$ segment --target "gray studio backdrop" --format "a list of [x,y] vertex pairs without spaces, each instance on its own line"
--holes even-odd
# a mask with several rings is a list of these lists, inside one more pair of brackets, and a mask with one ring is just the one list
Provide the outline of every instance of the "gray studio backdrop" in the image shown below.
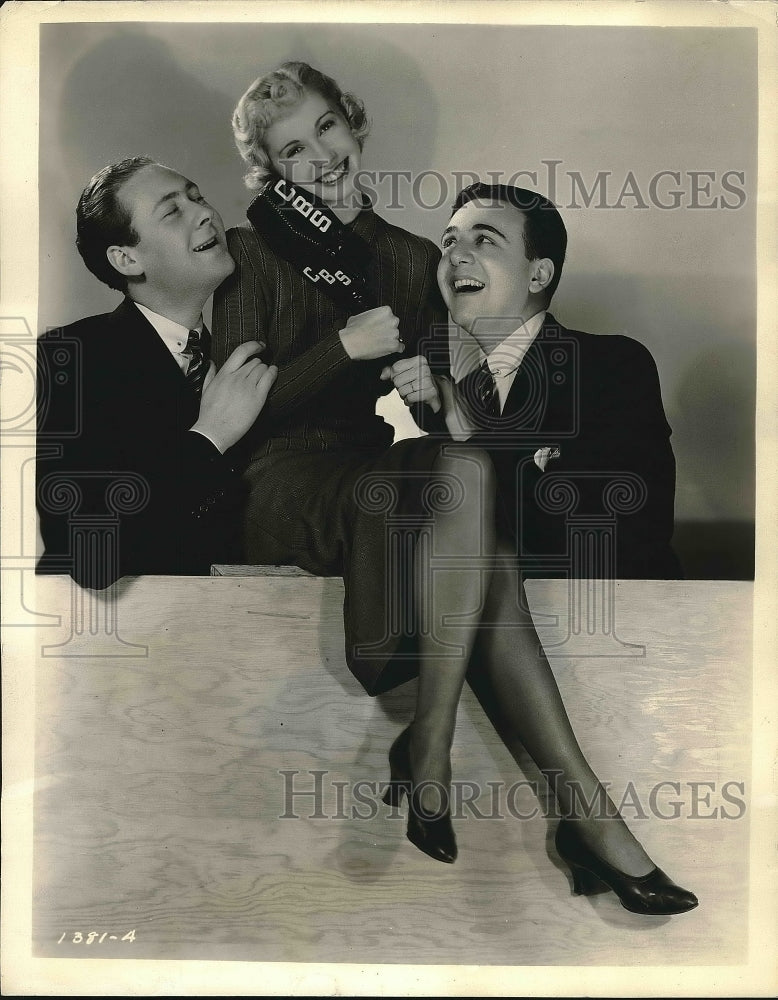
[[[678,465],[676,545],[689,577],[751,578],[753,569],[755,371],[756,367],[755,266],[757,98],[756,34],[748,29],[685,29],[428,25],[138,24],[43,25],[41,32],[39,330],[114,308],[118,297],[88,274],[74,248],[74,211],[79,193],[92,174],[106,163],[137,153],[149,154],[195,179],[231,226],[241,221],[250,198],[228,124],[236,100],[256,76],[289,57],[310,61],[363,98],[373,122],[362,165],[375,176],[376,209],[393,222],[438,241],[456,190],[471,176],[499,172],[504,180],[526,170],[517,183],[548,193],[561,210],[570,234],[569,258],[553,310],[565,325],[598,333],[626,333],[645,343],[657,361]],[[400,405],[394,409],[400,434],[408,433]]]

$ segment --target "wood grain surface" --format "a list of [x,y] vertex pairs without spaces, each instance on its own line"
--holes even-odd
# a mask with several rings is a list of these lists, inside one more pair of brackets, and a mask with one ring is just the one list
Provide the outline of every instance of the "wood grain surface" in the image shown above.
[[121,581],[107,596],[84,595],[64,577],[37,580],[37,607],[62,616],[60,627],[40,628],[35,678],[37,708],[33,936],[37,956],[364,963],[555,965],[734,964],[744,960],[747,944],[751,705],[751,583],[626,581],[618,584],[610,632],[571,625],[571,595],[564,581],[531,581],[527,593],[579,740],[654,861],[701,898],[699,909],[675,918],[644,918],[625,911],[612,893],[586,899],[572,896],[568,875],[553,849],[554,812],[530,760],[514,761],[497,739],[468,689],[463,696],[452,763],[463,798],[455,824],[461,855],[452,867],[427,859],[406,840],[403,812],[381,804],[388,747],[413,711],[414,683],[371,700],[344,667],[340,581],[316,577],[148,578]]

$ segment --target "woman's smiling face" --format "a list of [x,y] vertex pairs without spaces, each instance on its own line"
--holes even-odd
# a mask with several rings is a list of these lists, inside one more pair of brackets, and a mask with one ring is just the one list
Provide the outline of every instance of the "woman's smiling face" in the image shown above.
[[347,209],[360,206],[362,200],[355,180],[361,164],[361,153],[359,144],[342,113],[334,109],[324,97],[315,91],[306,90],[302,98],[266,129],[264,145],[276,172],[285,179],[309,191],[329,205]]

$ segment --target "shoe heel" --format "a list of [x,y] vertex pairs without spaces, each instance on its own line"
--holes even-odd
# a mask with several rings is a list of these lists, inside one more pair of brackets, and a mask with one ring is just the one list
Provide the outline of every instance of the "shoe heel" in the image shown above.
[[395,741],[389,752],[390,780],[382,797],[384,803],[391,806],[400,806],[404,794],[408,799],[407,838],[421,851],[437,861],[453,863],[457,856],[456,842],[448,808],[443,813],[431,815],[426,813],[421,807],[411,771],[409,747],[410,731],[409,726]]
[[683,913],[696,907],[699,901],[694,894],[671,881],[662,870],[656,867],[643,876],[630,876],[613,867],[585,845],[573,824],[563,819],[558,825],[555,837],[556,852],[571,870],[574,894],[588,896],[612,890],[617,896],[625,909],[638,914],[663,916]]
[[604,883],[594,874],[583,868],[570,865],[573,884],[573,894],[578,895],[590,896],[610,891],[609,887]]
[[407,782],[392,780],[388,785],[382,799],[385,804],[390,806],[397,807],[402,804],[403,795],[408,794],[408,786]]

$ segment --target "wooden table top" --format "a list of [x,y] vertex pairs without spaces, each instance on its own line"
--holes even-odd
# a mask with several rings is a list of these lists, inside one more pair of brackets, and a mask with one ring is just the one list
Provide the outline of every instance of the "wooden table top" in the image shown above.
[[[37,956],[267,961],[508,965],[735,964],[746,954],[750,788],[752,583],[617,581],[610,591],[597,582],[531,581],[526,592],[583,750],[656,862],[701,898],[699,910],[673,919],[641,918],[622,909],[612,894],[585,899],[571,896],[568,878],[551,845],[554,823],[542,814],[547,802],[530,791],[540,778],[529,759],[516,763],[498,740],[469,690],[463,695],[452,762],[456,778],[474,783],[481,814],[489,812],[495,796],[504,818],[478,818],[468,806],[455,822],[461,855],[455,866],[436,865],[406,842],[402,817],[379,802],[388,746],[413,711],[414,683],[373,700],[365,696],[343,664],[342,582],[312,577],[141,578],[122,581],[108,597],[80,591],[64,578],[37,578],[34,607],[62,619],[37,632],[33,943]],[[312,795],[319,781],[321,816],[311,815]]]

